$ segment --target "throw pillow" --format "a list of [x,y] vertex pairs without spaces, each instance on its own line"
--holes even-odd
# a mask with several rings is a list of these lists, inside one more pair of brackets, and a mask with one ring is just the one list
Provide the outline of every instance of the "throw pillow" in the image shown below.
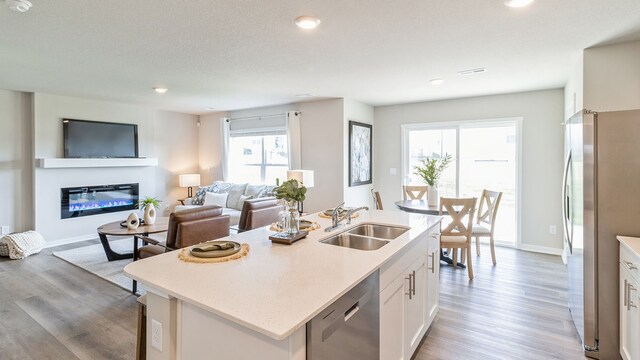
[[233,209],[241,211],[243,206],[243,204],[245,201],[253,198],[253,196],[251,196],[241,195],[237,204],[235,204],[237,205],[232,207]]
[[258,197],[260,198],[265,197],[275,197],[274,190],[277,186],[273,185],[266,185],[264,189],[259,195]]
[[198,187],[192,200],[191,204],[194,205],[203,205],[204,203],[205,197],[207,192],[212,192],[210,188],[212,187],[210,186],[206,186],[204,187]]
[[245,190],[247,185],[247,183],[242,183],[244,184],[235,184],[231,185],[228,191],[227,208],[236,208],[241,196],[244,195]]
[[266,186],[264,185],[247,185],[246,189],[245,190],[244,195],[248,196],[252,196],[254,198],[258,198],[264,190]]
[[204,203],[203,205],[210,206],[215,205],[223,207],[227,207],[226,206],[228,195],[227,193],[218,194],[211,192],[206,192]]

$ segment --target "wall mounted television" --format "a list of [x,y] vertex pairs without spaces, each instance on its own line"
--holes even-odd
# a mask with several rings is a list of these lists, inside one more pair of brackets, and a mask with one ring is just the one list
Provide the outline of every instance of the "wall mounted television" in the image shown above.
[[63,132],[64,158],[138,158],[138,130],[136,124],[104,122],[70,119],[63,119]]

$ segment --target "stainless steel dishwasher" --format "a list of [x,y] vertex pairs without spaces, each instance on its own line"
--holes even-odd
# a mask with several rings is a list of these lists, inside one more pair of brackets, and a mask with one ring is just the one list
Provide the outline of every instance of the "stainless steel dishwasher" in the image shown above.
[[377,271],[361,282],[307,323],[306,327],[307,347],[307,360],[370,360],[379,359],[380,348],[379,343],[380,339],[379,318],[379,272]]

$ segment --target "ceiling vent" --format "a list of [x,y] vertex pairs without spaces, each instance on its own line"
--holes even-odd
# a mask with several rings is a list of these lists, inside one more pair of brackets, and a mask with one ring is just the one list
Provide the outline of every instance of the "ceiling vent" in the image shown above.
[[32,2],[25,0],[5,0],[6,5],[12,10],[14,11],[23,13],[28,11],[32,6]]
[[471,75],[483,73],[487,72],[487,68],[475,68],[477,69],[472,69],[460,71],[457,73],[460,75]]

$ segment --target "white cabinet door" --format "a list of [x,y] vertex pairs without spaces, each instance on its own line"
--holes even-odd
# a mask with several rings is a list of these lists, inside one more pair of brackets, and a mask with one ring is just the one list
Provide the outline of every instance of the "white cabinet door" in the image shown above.
[[640,358],[640,345],[638,340],[640,335],[640,313],[638,310],[638,305],[640,298],[638,293],[640,285],[630,274],[628,270],[621,263],[620,270],[620,354],[624,360],[635,360]]
[[406,311],[405,320],[406,349],[405,354],[413,354],[417,348],[422,338],[426,331],[427,309],[426,256],[423,252],[410,267],[408,272],[409,290],[411,296],[408,295],[404,297]]
[[405,321],[405,299],[408,287],[408,282],[403,275],[398,277],[380,293],[380,359],[399,360],[405,359],[404,355],[405,345],[404,323]]
[[431,325],[439,309],[439,275],[440,265],[439,234],[430,234],[428,239],[427,266],[427,309],[426,314],[427,318],[426,325],[427,329]]

